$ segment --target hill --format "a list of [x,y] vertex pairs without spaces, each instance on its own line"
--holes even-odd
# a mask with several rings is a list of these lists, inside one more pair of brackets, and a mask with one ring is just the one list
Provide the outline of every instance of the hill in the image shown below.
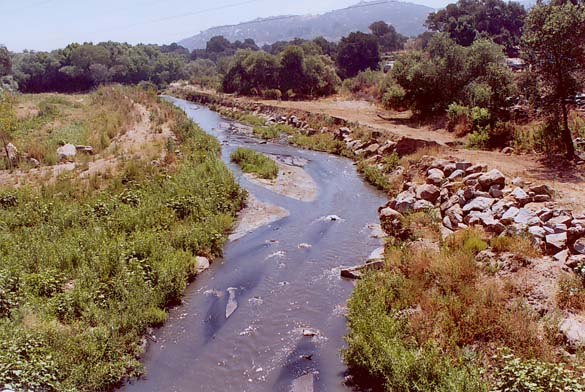
[[258,19],[236,25],[223,26],[211,28],[189,38],[182,40],[179,44],[192,50],[204,48],[208,40],[213,36],[222,35],[230,41],[241,40],[252,38],[260,45],[268,44],[283,40],[290,40],[296,38],[311,39],[322,35],[329,40],[336,41],[353,31],[367,31],[370,24],[375,21],[383,20],[392,25],[402,34],[408,36],[417,35],[426,30],[423,25],[427,16],[433,9],[422,5],[393,1],[377,1],[363,1],[347,8],[336,10],[319,15],[285,15]]

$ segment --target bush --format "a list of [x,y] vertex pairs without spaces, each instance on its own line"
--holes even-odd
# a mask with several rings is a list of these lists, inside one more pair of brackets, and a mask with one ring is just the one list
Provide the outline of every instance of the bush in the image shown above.
[[262,95],[263,95],[263,98],[273,100],[281,100],[282,96],[282,92],[278,89],[269,89],[265,91],[264,91]]
[[561,364],[547,363],[535,360],[522,360],[509,353],[505,353],[497,357],[501,364],[494,370],[494,376],[496,380],[494,391],[497,392],[503,391],[510,392],[562,392],[566,391],[577,392],[585,391],[585,377],[567,369]]
[[271,159],[261,154],[249,149],[239,148],[231,154],[231,160],[240,166],[243,172],[254,174],[261,178],[272,180],[277,178],[279,170],[277,164]]
[[265,140],[270,140],[278,138],[280,135],[280,133],[277,128],[269,126],[264,126],[262,127],[254,127],[253,130],[253,134]]
[[470,111],[469,107],[461,105],[456,103],[449,104],[447,111],[447,116],[448,120],[447,125],[447,129],[451,132],[455,132],[459,136],[463,136],[471,131],[472,125],[470,119]]

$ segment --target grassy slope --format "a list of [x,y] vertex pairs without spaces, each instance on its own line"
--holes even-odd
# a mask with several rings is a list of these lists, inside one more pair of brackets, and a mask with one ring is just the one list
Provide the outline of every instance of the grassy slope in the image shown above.
[[[166,308],[179,300],[188,282],[196,273],[196,255],[215,256],[220,254],[228,232],[233,225],[235,213],[243,206],[244,194],[219,158],[219,144],[168,104],[125,89],[125,93],[149,107],[159,122],[167,122],[178,137],[184,158],[160,167],[137,161],[126,161],[112,178],[104,179],[98,190],[72,176],[60,178],[55,185],[36,189],[2,190],[0,197],[0,385],[9,384],[15,389],[72,390],[108,390],[126,376],[140,373],[141,338],[147,327],[159,325],[166,319]],[[116,93],[110,99],[117,100]]]

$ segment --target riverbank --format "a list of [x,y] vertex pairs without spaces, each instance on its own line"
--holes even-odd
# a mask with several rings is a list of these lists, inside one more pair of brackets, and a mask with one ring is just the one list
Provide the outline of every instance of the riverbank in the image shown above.
[[[146,331],[165,323],[168,309],[179,302],[188,284],[210,259],[220,256],[237,213],[243,206],[245,195],[221,161],[219,144],[191,122],[183,113],[155,96],[125,87],[122,92],[137,110],[135,126],[112,138],[119,147],[91,157],[70,157],[70,169],[53,176],[37,178],[34,170],[54,173],[54,167],[46,166],[16,173],[2,172],[0,178],[26,177],[28,181],[15,188],[12,181],[3,182],[0,197],[1,244],[0,279],[0,386],[10,390],[110,390],[125,378],[141,374],[143,367],[139,360],[144,348]],[[119,87],[107,87],[105,92],[116,98]],[[108,163],[104,170],[91,170],[103,160]],[[57,119],[60,114],[58,107],[52,113]]]

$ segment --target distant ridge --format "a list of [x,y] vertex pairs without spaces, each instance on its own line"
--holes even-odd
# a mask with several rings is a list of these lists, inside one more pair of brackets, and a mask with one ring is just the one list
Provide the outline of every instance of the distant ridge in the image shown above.
[[362,1],[356,5],[318,15],[284,15],[258,19],[236,25],[222,26],[212,28],[178,42],[181,45],[191,50],[205,48],[207,42],[212,36],[222,35],[230,41],[241,40],[248,38],[254,39],[258,45],[270,44],[277,41],[290,40],[297,38],[312,39],[319,36],[324,36],[327,40],[336,41],[353,31],[367,31],[370,24],[375,21],[382,20],[394,26],[399,33],[408,36],[417,35],[425,31],[424,23],[428,15],[434,9],[421,5],[403,2],[384,0],[375,0],[371,1]]

